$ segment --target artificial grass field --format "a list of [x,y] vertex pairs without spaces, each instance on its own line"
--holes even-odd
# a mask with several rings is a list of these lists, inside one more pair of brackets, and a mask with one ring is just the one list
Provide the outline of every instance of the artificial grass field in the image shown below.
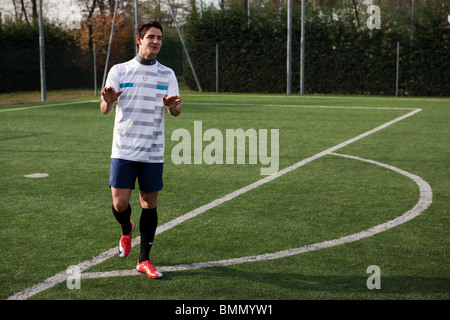
[[[435,98],[403,98],[352,96],[244,95],[184,94],[182,114],[177,119],[166,115],[166,155],[164,169],[164,187],[158,199],[159,226],[263,178],[259,173],[264,164],[173,164],[170,151],[180,142],[171,140],[171,134],[179,127],[194,133],[194,121],[202,121],[203,131],[214,128],[225,134],[227,129],[279,129],[279,170],[283,169],[419,108],[419,112],[343,147],[335,152],[373,160],[399,168],[420,177],[430,185],[433,193],[432,204],[416,218],[398,226],[362,240],[267,261],[248,262],[225,266],[165,272],[163,279],[153,280],[143,275],[132,274],[139,252],[139,244],[133,248],[128,258],[122,259],[115,255],[89,268],[86,272],[130,271],[129,275],[81,279],[80,289],[69,289],[65,280],[26,298],[41,300],[66,299],[127,300],[447,300],[450,296],[449,258],[450,158],[450,100]],[[111,214],[111,197],[108,185],[109,163],[114,115],[105,116],[100,113],[98,101],[90,102],[91,98],[0,107],[0,179],[2,190],[0,205],[1,244],[0,267],[0,298],[6,299],[51,277],[117,246],[121,228]],[[212,208],[157,235],[150,255],[156,266],[174,266],[260,255],[332,240],[362,231],[396,218],[415,206],[419,197],[419,188],[411,179],[380,166],[328,154]],[[381,289],[369,290],[366,283],[370,274],[366,269],[373,264],[380,268]],[[137,189],[132,195],[133,221],[138,222],[140,213]],[[49,173],[48,178],[32,179],[23,176],[32,173]],[[203,149],[211,142],[203,141]],[[52,105],[41,108],[26,107]]]

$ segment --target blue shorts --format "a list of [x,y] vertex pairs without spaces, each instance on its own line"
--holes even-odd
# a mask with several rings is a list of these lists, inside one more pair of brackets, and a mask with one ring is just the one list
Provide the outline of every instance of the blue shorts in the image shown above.
[[136,177],[138,180],[140,190],[150,192],[158,191],[162,190],[163,186],[162,174],[163,172],[163,163],[148,163],[132,161],[114,158],[111,158],[110,175],[109,185],[114,188],[131,189],[135,189]]

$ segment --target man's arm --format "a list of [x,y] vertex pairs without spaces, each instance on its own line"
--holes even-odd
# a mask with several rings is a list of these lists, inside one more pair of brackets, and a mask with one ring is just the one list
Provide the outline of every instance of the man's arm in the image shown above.
[[100,106],[101,112],[106,115],[110,114],[114,108],[114,101],[113,103],[109,103],[104,100],[102,100]]
[[100,105],[101,112],[106,115],[110,113],[111,113],[114,108],[115,103],[123,91],[121,90],[118,92],[115,91],[114,88],[110,87],[105,87],[102,91],[101,93],[103,98]]
[[180,114],[182,109],[181,104],[182,98],[176,95],[170,95],[172,96],[163,97],[163,102],[169,113],[170,114],[175,117],[179,115]]

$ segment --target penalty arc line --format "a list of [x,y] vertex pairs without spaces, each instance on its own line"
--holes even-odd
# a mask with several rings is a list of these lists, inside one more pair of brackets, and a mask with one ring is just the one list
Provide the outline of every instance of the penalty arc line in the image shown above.
[[[300,167],[312,161],[320,158],[372,134],[414,115],[423,110],[419,108],[406,114],[396,118],[366,132],[305,159],[283,169],[242,188],[228,194],[224,196],[170,221],[158,227],[156,231],[156,235],[168,230],[179,224],[191,219],[204,212],[219,205],[275,179]],[[42,282],[34,285],[10,296],[7,300],[25,300],[68,279],[67,271],[62,271],[48,278]],[[114,247],[75,266],[82,272],[108,259],[117,254],[117,247]],[[132,240],[132,246],[137,245],[140,241],[140,235]]]

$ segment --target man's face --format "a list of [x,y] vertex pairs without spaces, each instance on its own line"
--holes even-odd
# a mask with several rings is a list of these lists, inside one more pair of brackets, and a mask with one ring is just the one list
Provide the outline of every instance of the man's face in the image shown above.
[[153,27],[151,27],[145,35],[143,39],[138,36],[137,35],[136,40],[139,45],[139,54],[142,58],[147,59],[155,59],[161,48],[163,35],[160,29]]

